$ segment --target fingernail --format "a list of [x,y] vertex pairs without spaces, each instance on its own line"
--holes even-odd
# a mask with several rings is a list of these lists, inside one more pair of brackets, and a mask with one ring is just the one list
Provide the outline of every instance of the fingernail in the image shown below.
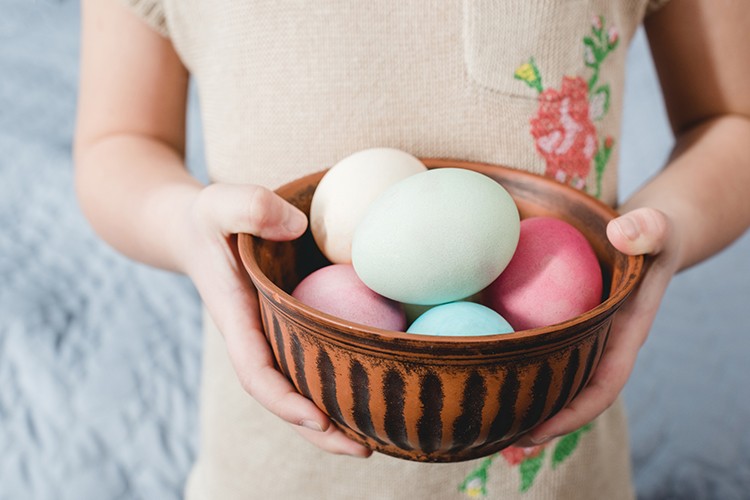
[[353,452],[347,454],[347,455],[354,458],[362,459],[369,458],[372,454],[370,450],[366,450],[368,451],[360,452],[361,453]]
[[292,233],[300,233],[306,228],[307,222],[306,218],[303,214],[296,210],[288,207],[288,212],[283,224],[284,228],[288,231]]
[[309,420],[304,420],[299,424],[302,426],[308,429],[318,432],[322,432],[322,427],[317,422]]
[[632,241],[637,239],[639,235],[639,231],[637,226],[631,218],[625,217],[614,220],[614,222],[621,233],[628,239]]
[[530,441],[535,445],[541,445],[552,439],[552,436],[546,435],[542,436],[536,437],[530,437]]

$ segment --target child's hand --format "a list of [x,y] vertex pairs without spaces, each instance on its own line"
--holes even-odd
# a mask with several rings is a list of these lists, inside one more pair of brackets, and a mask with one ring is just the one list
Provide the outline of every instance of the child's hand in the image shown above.
[[673,223],[663,212],[650,208],[640,208],[625,214],[610,222],[607,228],[607,235],[610,241],[617,249],[629,255],[649,254],[648,270],[639,286],[615,315],[606,348],[600,362],[589,383],[573,401],[555,416],[523,437],[516,445],[529,446],[545,442],[555,437],[569,433],[591,421],[613,404],[630,376],[639,350],[646,339],[668,284],[677,270],[679,261],[679,251]]
[[[638,289],[616,314],[606,349],[599,365],[587,387],[561,412],[523,437],[519,445],[524,446],[570,432],[592,420],[614,402],[629,377],[639,349],[646,339],[665,290],[674,273],[714,255],[745,232],[750,220],[746,191],[750,183],[750,163],[746,154],[750,133],[750,94],[741,90],[742,82],[750,80],[750,66],[747,62],[750,34],[746,28],[750,17],[750,10],[746,2],[713,2],[707,1],[671,2],[644,21],[675,139],[675,145],[666,167],[634,193],[626,205],[633,210],[612,221],[607,229],[608,238],[616,248],[627,254],[649,254],[649,269]],[[688,32],[685,26],[701,26],[707,28]],[[704,78],[706,68],[713,68],[709,78]]]
[[295,425],[304,437],[322,449],[330,452],[365,457],[371,453],[368,449],[350,440],[330,422],[327,416],[310,401],[297,393],[289,381],[276,369],[273,356],[264,334],[259,312],[256,292],[239,259],[236,249],[234,234],[248,233],[272,240],[289,240],[300,236],[308,225],[304,214],[272,192],[258,186],[215,184],[202,189],[196,197],[185,218],[185,240],[180,242],[178,256],[180,266],[193,280],[212,318],[224,336],[231,361],[243,388],[262,405],[285,421]]

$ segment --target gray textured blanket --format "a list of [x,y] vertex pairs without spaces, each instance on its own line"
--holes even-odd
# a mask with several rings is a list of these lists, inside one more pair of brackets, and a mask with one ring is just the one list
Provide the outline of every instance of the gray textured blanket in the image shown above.
[[[0,500],[55,499],[177,499],[197,450],[197,394],[200,360],[200,317],[197,296],[187,279],[132,263],[101,244],[80,215],[74,196],[70,155],[76,97],[78,10],[77,2],[0,0]],[[676,278],[625,393],[632,428],[631,439],[636,484],[641,499],[750,499],[750,375],[750,237],[745,237],[722,255]],[[622,180],[626,193],[656,169],[665,157],[671,142],[645,44],[638,38],[631,52],[622,152]],[[200,159],[199,131],[192,121],[191,158]]]

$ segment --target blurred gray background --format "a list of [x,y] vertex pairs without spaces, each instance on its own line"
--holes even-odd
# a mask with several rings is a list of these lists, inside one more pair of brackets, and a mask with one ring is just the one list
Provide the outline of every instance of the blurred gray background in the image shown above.
[[[186,279],[128,261],[98,241],[80,214],[73,194],[71,155],[76,95],[79,13],[76,1],[0,0],[0,313],[0,499],[180,499],[182,486],[196,452],[200,345],[198,297]],[[750,499],[750,233],[722,254],[675,277],[625,393],[630,422],[635,481],[640,499]],[[630,51],[623,134],[621,141],[621,191],[625,196],[661,167],[672,141],[645,39],[640,32]],[[201,175],[200,125],[192,113],[189,164]]]

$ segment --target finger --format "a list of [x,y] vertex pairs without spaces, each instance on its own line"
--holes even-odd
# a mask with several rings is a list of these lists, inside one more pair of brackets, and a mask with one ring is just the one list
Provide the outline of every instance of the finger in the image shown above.
[[666,215],[662,212],[653,208],[639,208],[618,217],[609,222],[606,231],[609,240],[617,249],[626,254],[631,255],[656,254],[662,251],[669,237],[671,225]]
[[[531,434],[528,433],[523,435],[515,441],[512,445],[514,447],[527,448],[537,446],[544,442],[537,442],[532,439]],[[552,440],[552,437],[548,438]]]
[[231,361],[243,389],[268,410],[287,422],[319,432],[328,430],[331,426],[327,416],[309,400],[298,393],[286,377],[278,371],[264,334],[258,329],[249,329],[243,332],[231,330],[225,337]]
[[601,362],[589,383],[573,401],[556,415],[528,433],[522,446],[536,445],[544,443],[556,437],[573,432],[596,418],[614,403],[618,395],[624,386],[634,363],[634,358],[627,353],[611,350],[603,355]]
[[353,456],[353,457],[366,458],[372,455],[372,450],[350,439],[339,429],[335,425],[331,425],[326,432],[317,432],[301,427],[296,427],[297,432],[310,442],[319,448],[330,453]]
[[226,301],[214,305],[216,316],[222,318],[220,328],[224,335],[231,362],[243,389],[268,410],[289,423],[320,431],[326,431],[330,425],[328,417],[311,401],[298,393],[286,377],[278,370],[259,318],[257,299],[244,293],[245,299],[241,305]]
[[255,325],[236,323],[236,326],[224,328],[227,347],[231,361],[243,389],[268,410],[289,423],[322,432],[329,428],[330,422],[327,416],[309,400],[298,393],[286,377],[277,370],[269,345],[259,326]]
[[613,404],[628,380],[633,368],[639,351],[647,337],[673,272],[668,266],[653,266],[631,298],[625,302],[615,316],[606,347],[599,364],[588,384],[573,401],[556,415],[530,432],[520,441],[522,446],[540,444],[558,436],[572,432],[596,418]]
[[224,234],[248,233],[270,240],[286,240],[295,238],[301,235],[307,227],[307,219],[301,211],[270,190],[259,186],[246,185],[214,184],[207,187],[201,192],[197,205],[203,216],[216,226]]
[[[253,315],[244,325],[237,328],[225,327],[224,333],[230,358],[243,388],[264,407],[284,420],[296,426],[296,430],[308,440],[320,448],[330,452],[358,457],[367,457],[372,453],[369,449],[351,440],[332,424],[326,415],[310,401],[299,394],[289,382],[277,369],[270,349],[257,315]],[[257,301],[248,301],[243,308],[252,307],[257,308]],[[240,325],[244,320],[238,317],[234,324]],[[247,329],[245,334],[241,333],[241,328]]]
[[224,337],[231,362],[243,389],[270,411],[289,423],[323,431],[329,428],[330,422],[327,416],[309,400],[298,393],[286,377],[277,370],[274,358],[263,330],[258,308],[257,294],[250,281],[239,275],[240,270],[229,266],[217,266],[194,278],[198,289],[209,313]]

